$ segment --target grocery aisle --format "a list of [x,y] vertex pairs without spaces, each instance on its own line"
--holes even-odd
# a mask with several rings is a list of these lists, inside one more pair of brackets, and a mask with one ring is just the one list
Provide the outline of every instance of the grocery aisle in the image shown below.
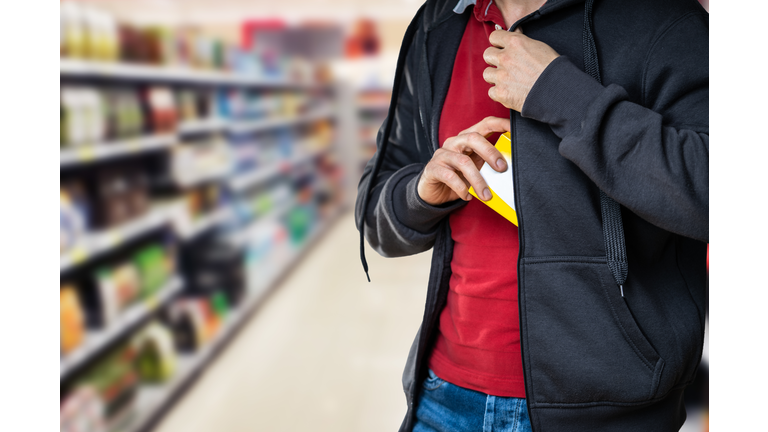
[[334,431],[397,431],[405,411],[405,402],[400,383],[401,374],[410,345],[421,320],[431,253],[400,259],[384,259],[368,248],[368,255],[373,283],[367,283],[359,262],[358,237],[351,212],[346,212],[311,249],[297,267],[272,293],[231,343],[160,423],[157,432]]

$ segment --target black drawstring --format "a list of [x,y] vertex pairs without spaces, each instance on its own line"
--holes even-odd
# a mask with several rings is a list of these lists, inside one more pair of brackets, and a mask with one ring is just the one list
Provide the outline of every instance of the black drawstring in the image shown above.
[[365,193],[363,200],[362,213],[358,229],[360,233],[360,254],[363,267],[369,282],[371,282],[368,265],[365,255],[365,239],[364,234],[366,213],[368,207],[373,186],[382,166],[384,160],[393,122],[395,117],[396,108],[402,83],[402,77],[407,55],[418,27],[418,22],[426,3],[416,12],[416,14],[406,31],[398,59],[392,97],[384,130],[382,137],[381,146],[377,152],[373,170],[367,181],[365,188]]
[[[625,237],[620,205],[600,189],[600,196],[603,230],[607,262],[617,284],[620,288],[622,297],[624,297],[624,286],[628,272],[628,264],[626,252]],[[585,71],[602,84],[599,67],[599,63],[595,41],[593,34],[593,6],[594,0],[586,0],[584,21],[583,40],[584,59]]]

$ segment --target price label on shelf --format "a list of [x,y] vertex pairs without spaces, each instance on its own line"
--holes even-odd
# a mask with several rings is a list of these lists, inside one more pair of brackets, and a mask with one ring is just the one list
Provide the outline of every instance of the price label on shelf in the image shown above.
[[145,299],[144,303],[146,307],[149,312],[153,312],[157,310],[159,306],[160,302],[157,295],[152,295]]
[[118,231],[113,231],[105,234],[103,238],[103,247],[108,249],[113,248],[123,242],[124,237],[122,232]]
[[137,138],[132,138],[128,140],[127,147],[129,152],[132,153],[136,153],[142,150],[143,145],[143,141],[141,139]]
[[95,159],[96,153],[95,149],[93,145],[85,145],[77,149],[77,158],[81,161],[86,162]]
[[69,257],[70,261],[74,264],[78,264],[82,263],[86,261],[88,257],[87,251],[82,247],[76,247],[69,253]]

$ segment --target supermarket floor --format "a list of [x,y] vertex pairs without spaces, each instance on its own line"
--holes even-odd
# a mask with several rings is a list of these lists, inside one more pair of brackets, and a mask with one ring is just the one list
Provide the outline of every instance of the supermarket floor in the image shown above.
[[405,412],[405,401],[400,381],[404,363],[422,316],[431,253],[395,260],[383,258],[368,248],[368,255],[373,283],[368,284],[359,262],[359,240],[351,212],[346,212],[319,240],[289,276],[277,287],[236,337],[167,415],[157,428],[157,432],[346,431],[393,431],[398,429]]
[[[412,339],[421,321],[431,253],[400,259],[384,259],[370,249],[367,254],[374,283],[368,284],[360,267],[358,253],[358,237],[351,212],[346,212],[308,253],[293,272],[277,287],[236,337],[161,422],[156,432],[226,432],[279,431],[390,432],[398,430],[406,409],[400,382],[401,374]],[[705,430],[706,422],[701,412],[692,412],[682,432],[699,432]]]

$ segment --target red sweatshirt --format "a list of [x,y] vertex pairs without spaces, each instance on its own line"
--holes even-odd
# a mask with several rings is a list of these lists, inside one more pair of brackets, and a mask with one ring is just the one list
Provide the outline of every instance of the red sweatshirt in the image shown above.
[[[474,198],[470,203],[450,216],[450,224],[455,244],[451,266],[453,272],[446,306],[441,315],[440,330],[429,365],[436,374],[447,381],[465,388],[496,396],[525,398],[520,342],[517,274],[519,245],[518,228],[478,200]],[[483,80],[483,72],[488,66],[483,59],[483,53],[490,45],[488,39],[496,24],[504,26],[503,18],[496,5],[488,0],[478,0],[474,10],[474,18],[469,20],[455,60],[451,83],[442,112],[439,131],[440,144],[488,116],[510,118],[510,111],[502,105],[491,100],[488,96],[490,85]],[[488,139],[494,144],[498,134]]]

